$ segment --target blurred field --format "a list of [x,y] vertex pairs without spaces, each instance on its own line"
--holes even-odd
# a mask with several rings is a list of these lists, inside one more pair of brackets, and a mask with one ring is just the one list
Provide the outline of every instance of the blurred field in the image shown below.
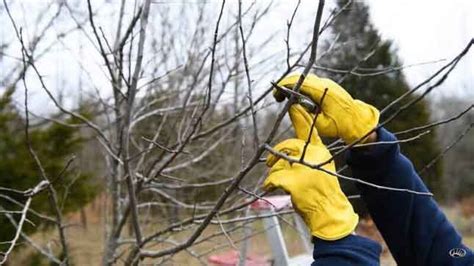
[[[85,211],[87,219],[87,226],[83,228],[80,213],[76,213],[68,218],[71,225],[68,230],[68,234],[74,265],[100,265],[104,240],[103,225],[104,221],[100,219],[103,209],[96,203],[88,206]],[[207,258],[209,255],[231,250],[232,249],[227,238],[223,236],[219,236],[201,244],[191,247],[193,252],[203,254],[209,252],[199,260],[195,258],[185,251],[179,253],[165,261],[157,260],[153,261],[149,260],[144,262],[145,265],[155,264],[160,262],[164,265],[203,265],[207,264]],[[469,247],[474,248],[474,232],[470,230],[474,229],[474,222],[473,217],[469,218],[464,218],[461,214],[462,207],[458,206],[446,207],[444,209],[449,219],[455,223],[459,231],[463,233],[465,242]],[[292,228],[284,223],[281,223],[289,252],[293,256],[304,252],[304,248],[297,232]],[[268,243],[265,234],[261,233],[251,238],[249,245],[250,253],[269,257],[271,256]],[[11,265],[42,265],[38,260],[33,260],[31,256],[33,251],[29,246],[13,254],[11,258]],[[36,234],[32,238],[43,245],[47,246],[53,250],[57,250],[58,246],[57,235],[51,231]],[[380,242],[384,242],[372,222],[370,221],[361,221],[357,231],[358,234],[367,236]],[[385,247],[381,260],[381,265],[396,265],[389,252]],[[213,225],[206,230],[203,236],[204,237],[214,233],[220,232],[220,226]],[[243,237],[242,230],[235,232],[229,233],[229,237],[236,242]],[[251,225],[255,233],[262,230],[262,226],[260,222],[256,222]],[[189,230],[179,233],[178,238],[184,239],[190,234]],[[155,250],[164,246],[159,246],[147,247]],[[155,229],[160,228],[160,225],[152,225]],[[226,246],[215,251],[212,249],[223,246]],[[129,232],[125,229],[125,236]],[[286,216],[290,221],[292,217]],[[240,243],[236,243],[238,249]],[[119,265],[124,264],[120,260]]]

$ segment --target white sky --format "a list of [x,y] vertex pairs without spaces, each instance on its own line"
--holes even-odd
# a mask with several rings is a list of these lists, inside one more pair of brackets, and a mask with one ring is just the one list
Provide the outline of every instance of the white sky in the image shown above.
[[[436,0],[368,0],[371,10],[371,16],[374,23],[384,38],[393,39],[398,49],[398,54],[406,64],[445,58],[450,59],[462,50],[474,35],[474,0],[452,0],[448,1]],[[458,67],[447,81],[446,85],[440,88],[444,94],[469,95],[474,101],[474,50],[472,50],[460,63]],[[430,73],[436,69],[437,65],[429,67],[422,67],[405,71],[409,80],[413,84],[426,78]]]

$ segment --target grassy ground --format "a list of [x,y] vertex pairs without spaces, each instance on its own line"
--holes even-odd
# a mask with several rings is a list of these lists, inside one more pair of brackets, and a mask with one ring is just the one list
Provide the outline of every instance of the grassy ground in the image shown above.
[[[70,223],[76,225],[68,228],[67,232],[73,261],[75,265],[100,265],[104,243],[104,221],[100,219],[102,211],[101,208],[91,206],[87,208],[87,227],[79,226],[81,222],[79,214],[72,215],[68,218]],[[235,244],[235,248],[239,249],[241,242],[237,241],[243,237],[242,229],[235,232],[229,233],[228,237],[224,236],[217,237],[198,245],[192,246],[191,252],[202,254],[201,260],[196,259],[188,252],[184,251],[177,254],[163,263],[165,265],[198,265],[207,264],[207,259],[209,255],[232,250],[233,248],[230,243],[230,238]],[[291,227],[282,222],[282,227],[289,253],[292,256],[303,253],[304,249],[299,234]],[[270,250],[265,234],[261,233],[251,238],[248,243],[251,253],[260,255],[270,257]],[[18,252],[14,253],[10,261],[12,265],[39,265],[37,261],[33,262],[31,255],[35,252],[29,247],[25,247]],[[461,232],[466,232],[469,228],[474,227],[473,220],[462,218],[456,208],[445,208],[445,211],[448,216],[458,227]],[[58,250],[57,234],[51,232],[36,233],[32,238],[39,243],[54,250]],[[382,242],[382,239],[370,221],[363,221],[359,227],[357,233]],[[396,265],[386,248],[381,259],[382,265]],[[470,232],[470,234],[464,233],[464,238],[465,242],[469,247],[474,248],[474,232]],[[220,232],[221,228],[217,225],[212,225],[204,233],[203,237]],[[190,231],[184,231],[177,234],[177,241],[182,240],[189,236]],[[263,228],[260,222],[252,223],[253,232],[261,231]],[[159,224],[153,224],[145,231],[155,230],[164,226]],[[155,250],[171,246],[171,244],[158,246],[149,246],[148,249]],[[161,260],[149,260],[144,263],[148,265],[159,262]],[[215,251],[212,249],[221,246],[225,247]]]
[[[99,223],[89,223],[86,229],[79,226],[69,228],[68,235],[72,257],[75,265],[99,265],[102,257],[104,239],[103,226]],[[196,253],[204,253],[200,261],[186,252],[181,252],[172,257],[165,265],[202,265],[202,262],[207,263],[207,258],[211,255],[232,250],[228,238],[224,236],[220,236],[193,247],[191,250]],[[252,237],[248,244],[250,253],[268,257],[270,250],[266,237],[263,233]],[[295,255],[304,251],[297,234],[291,232],[291,230],[284,226],[284,232],[288,245],[290,255]],[[39,243],[50,246],[54,250],[58,250],[57,235],[51,232],[37,234],[32,238]],[[12,265],[28,265],[30,260],[29,255],[33,253],[32,249],[28,247],[16,253],[11,257]],[[229,238],[238,243],[234,244],[239,248],[241,244],[237,241],[243,237],[242,231],[237,233],[229,233]],[[211,226],[204,232],[203,237],[220,232],[219,226]],[[167,247],[171,247],[171,245],[149,246],[149,250],[157,250]],[[183,240],[190,232],[183,232],[176,237]],[[257,222],[253,231],[258,231],[263,227]],[[227,246],[210,253],[213,248],[225,245]],[[152,264],[151,260],[146,263]]]

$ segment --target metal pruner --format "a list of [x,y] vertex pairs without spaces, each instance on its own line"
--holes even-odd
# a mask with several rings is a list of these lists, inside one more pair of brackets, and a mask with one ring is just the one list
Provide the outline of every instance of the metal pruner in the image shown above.
[[311,113],[315,114],[315,113],[319,112],[320,108],[318,104],[311,100],[311,98],[305,95],[295,91],[279,85],[275,82],[271,82],[272,86],[276,89],[276,93],[274,93],[274,96],[277,101],[277,102],[281,102],[286,99],[290,98],[292,94],[296,98],[296,102],[301,105],[308,111]]

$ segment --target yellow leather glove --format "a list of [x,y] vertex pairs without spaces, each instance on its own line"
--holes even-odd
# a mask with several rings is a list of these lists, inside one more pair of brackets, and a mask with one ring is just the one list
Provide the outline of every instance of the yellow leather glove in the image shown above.
[[[315,103],[319,104],[326,88],[328,89],[321,106],[321,112],[317,117],[316,126],[321,136],[334,137],[340,137],[344,140],[346,144],[350,144],[362,137],[371,130],[378,124],[379,116],[379,111],[374,107],[359,100],[355,100],[339,85],[330,79],[320,78],[313,74],[309,74],[305,79],[301,87],[300,92],[311,98]],[[277,84],[292,89],[296,84],[301,74],[293,74],[286,77]]]
[[[267,158],[267,166],[271,168],[263,186],[264,190],[282,189],[291,195],[291,200],[296,211],[300,214],[313,235],[324,240],[336,240],[344,237],[353,232],[358,222],[358,215],[354,213],[353,209],[347,198],[342,192],[337,178],[320,170],[313,169],[298,163],[290,163],[284,159],[270,154]],[[291,106],[289,111],[298,139],[288,139],[275,146],[274,150],[284,153],[290,157],[299,160],[302,154],[312,123],[312,116],[301,106],[296,104]],[[311,141],[307,148],[304,161],[311,164],[317,164],[327,160],[332,156],[321,140],[315,128],[312,133]],[[321,167],[329,171],[335,172],[335,164],[331,162]]]

